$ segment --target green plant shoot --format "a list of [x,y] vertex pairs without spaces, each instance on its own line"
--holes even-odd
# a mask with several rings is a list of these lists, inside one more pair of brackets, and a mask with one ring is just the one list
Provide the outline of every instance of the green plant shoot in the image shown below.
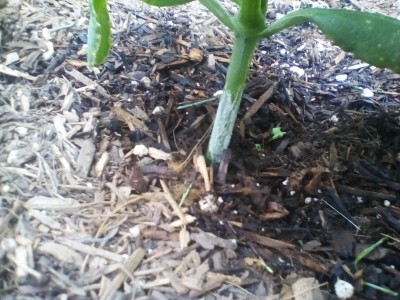
[[[363,252],[359,253],[355,259],[354,264],[355,268],[358,269],[358,265],[362,259],[366,257],[377,248],[390,238],[389,236],[385,236],[375,243],[362,251]],[[378,290],[387,294],[394,297],[398,297],[399,293],[395,291],[393,291],[387,288],[379,286],[375,284],[362,280],[361,281],[362,284],[371,288]]]
[[[306,22],[311,22],[317,25],[322,32],[338,46],[370,64],[382,68],[388,68],[400,74],[400,21],[380,14],[337,9],[324,9],[312,8],[302,9],[291,13],[280,19],[270,24],[266,24],[267,0],[232,0],[238,7],[237,13],[233,16],[221,5],[219,0],[199,0],[199,2],[207,8],[226,26],[233,32],[234,36],[233,48],[224,88],[220,101],[207,150],[207,157],[212,164],[218,164],[223,150],[228,148],[239,108],[253,55],[259,41],[290,27]],[[110,25],[106,5],[106,0],[89,0],[91,17],[89,25],[88,60],[88,66],[102,63],[108,55],[110,44]],[[188,3],[195,0],[141,0],[148,4],[156,6],[174,6]]]
[[271,141],[279,139],[283,137],[286,133],[287,132],[282,132],[279,127],[274,127],[276,128],[272,128],[272,134]]
[[107,8],[107,0],[90,0],[89,3],[90,14],[88,34],[88,47],[87,58],[88,66],[92,67],[96,65],[104,63],[107,58],[111,45],[111,29],[110,20]]

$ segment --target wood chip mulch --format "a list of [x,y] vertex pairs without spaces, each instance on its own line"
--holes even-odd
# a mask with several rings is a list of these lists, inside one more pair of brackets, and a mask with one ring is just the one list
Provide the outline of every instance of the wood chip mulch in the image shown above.
[[[400,272],[399,238],[400,230],[400,75],[366,65],[331,44],[311,24],[304,24],[261,43],[256,54],[230,150],[225,152],[220,167],[213,169],[206,165],[204,152],[229,61],[232,35],[197,3],[177,8],[152,8],[138,1],[109,0],[113,31],[113,49],[106,64],[93,70],[86,69],[86,30],[88,22],[87,2],[78,0],[0,1],[0,299],[275,299],[336,299],[335,284],[341,278],[355,287],[353,299],[397,299],[363,284],[368,282],[400,292]],[[397,1],[270,1],[269,22],[301,5],[376,10],[398,18],[400,11]],[[389,237],[379,248],[355,266],[356,256],[383,237]],[[286,134],[279,140],[271,140],[272,127],[280,127]]]

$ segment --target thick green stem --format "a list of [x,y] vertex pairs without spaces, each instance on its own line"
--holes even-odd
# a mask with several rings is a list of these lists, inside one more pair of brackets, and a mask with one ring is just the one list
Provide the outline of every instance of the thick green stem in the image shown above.
[[261,4],[261,13],[264,17],[265,19],[266,15],[268,6],[268,0],[263,0]]
[[208,147],[207,156],[212,164],[216,164],[220,161],[221,155],[223,150],[228,148],[231,138],[246,81],[250,65],[251,60],[259,39],[250,37],[236,36],[227,76],[222,96],[221,97]]
[[265,28],[265,16],[262,11],[264,8],[265,0],[247,0],[245,4],[243,2],[238,13],[238,21],[240,26],[246,30],[250,29],[252,31],[256,31],[261,30]]

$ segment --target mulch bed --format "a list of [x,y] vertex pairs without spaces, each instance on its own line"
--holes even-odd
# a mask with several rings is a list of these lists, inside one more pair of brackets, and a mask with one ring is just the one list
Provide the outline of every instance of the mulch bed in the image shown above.
[[[86,68],[86,31],[88,12],[86,4],[79,0],[9,1],[0,22],[0,299],[295,299],[336,299],[335,284],[341,279],[355,288],[353,299],[397,299],[365,284],[369,282],[396,292],[400,292],[400,102],[399,75],[367,65],[332,45],[311,24],[304,24],[261,43],[255,56],[231,145],[217,168],[207,166],[204,155],[229,61],[232,35],[197,3],[173,9],[156,9],[133,1],[109,0],[112,18],[114,47],[106,64],[93,70]],[[375,10],[398,17],[395,1],[336,2],[311,1],[310,5]],[[289,12],[293,5],[270,3],[269,21]],[[383,243],[365,258],[355,261],[358,254],[379,240]],[[271,140],[271,130],[277,126],[286,133],[281,139]]]

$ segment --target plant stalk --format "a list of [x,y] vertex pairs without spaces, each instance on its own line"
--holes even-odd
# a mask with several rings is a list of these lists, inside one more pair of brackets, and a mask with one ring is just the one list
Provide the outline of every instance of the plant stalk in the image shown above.
[[219,1],[215,0],[200,0],[200,3],[203,5],[218,18],[220,22],[226,26],[231,30],[235,32],[237,30],[236,27],[234,20],[233,22],[233,17],[226,11]]
[[238,13],[238,18],[239,24],[247,29],[258,30],[265,27],[265,15],[261,14],[264,7],[265,0],[248,0],[247,2],[242,4]]
[[224,88],[219,104],[210,139],[207,152],[207,157],[213,165],[217,164],[220,160],[223,150],[227,149],[230,142],[242,97],[248,74],[252,57],[259,40],[258,38],[240,36],[236,35],[234,40],[234,44]]

